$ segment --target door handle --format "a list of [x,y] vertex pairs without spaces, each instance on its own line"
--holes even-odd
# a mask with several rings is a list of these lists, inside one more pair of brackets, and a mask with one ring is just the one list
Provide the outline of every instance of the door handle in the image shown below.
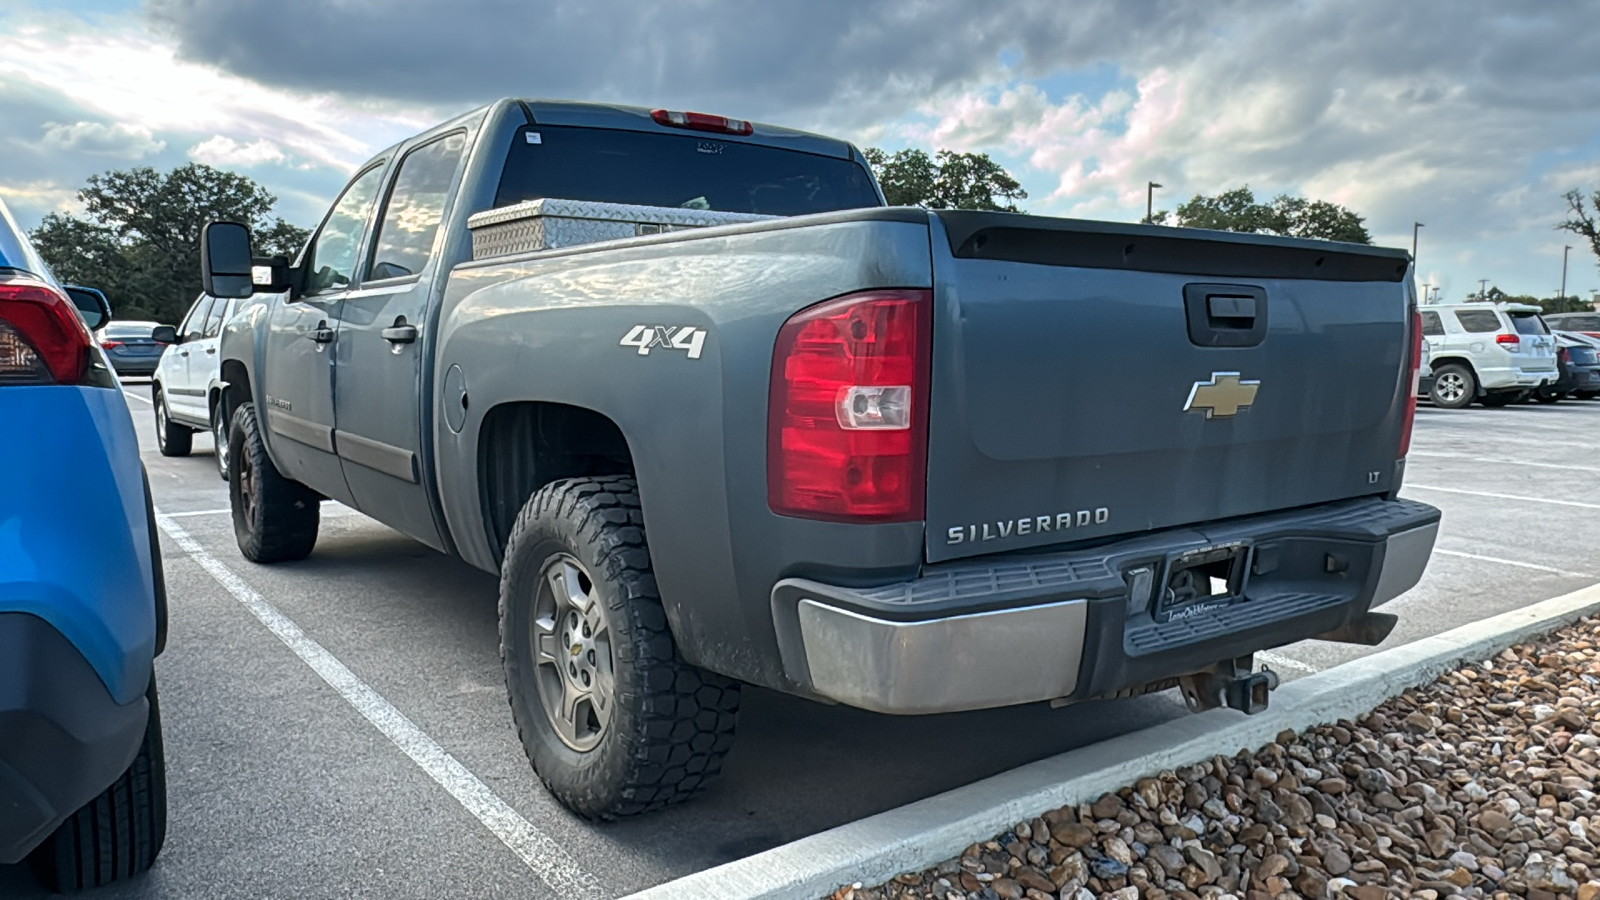
[[313,341],[320,344],[329,343],[333,341],[335,334],[334,330],[328,326],[326,320],[319,322],[317,327],[309,331],[306,335]]
[[188,357],[190,354],[188,350],[183,350],[178,354],[184,357]]
[[419,333],[416,326],[408,324],[398,324],[381,330],[381,336],[387,341],[397,344],[414,342],[417,338]]
[[218,351],[213,346],[212,348],[208,348],[204,351],[208,354],[214,354]]

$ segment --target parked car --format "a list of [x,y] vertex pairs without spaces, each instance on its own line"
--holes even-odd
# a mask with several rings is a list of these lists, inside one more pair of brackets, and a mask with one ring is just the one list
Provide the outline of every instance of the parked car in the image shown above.
[[173,343],[162,356],[153,376],[153,401],[158,447],[164,456],[185,456],[191,452],[194,431],[210,431],[215,439],[214,455],[219,475],[226,481],[228,470],[227,442],[224,431],[226,420],[216,415],[222,387],[218,344],[222,324],[233,314],[239,301],[214,298],[208,294],[201,294],[176,330]]
[[1425,347],[1426,377],[1419,383],[1435,406],[1452,409],[1465,407],[1475,400],[1489,407],[1502,407],[1558,380],[1554,338],[1541,319],[1538,306],[1516,304],[1465,303],[1428,305],[1420,310]]
[[98,885],[148,869],[161,849],[166,823],[165,772],[153,661],[165,641],[166,601],[152,505],[127,402],[91,328],[103,325],[110,307],[78,311],[0,201],[0,423],[19,424],[0,445],[0,621],[0,865],[27,860],[46,887],[61,891]]
[[[315,548],[322,498],[335,499],[501,578],[501,651],[514,720],[533,768],[559,801],[588,818],[635,814],[692,796],[717,773],[733,739],[741,682],[890,714],[917,714],[1118,696],[1178,686],[1192,708],[1264,709],[1277,676],[1253,669],[1252,653],[1307,638],[1378,643],[1397,619],[1373,609],[1416,584],[1431,554],[1440,512],[1398,496],[1410,440],[1419,339],[1406,252],[1363,245],[997,213],[886,207],[861,153],[847,142],[719,116],[590,104],[501,100],[383,150],[355,172],[295,264],[253,258],[245,225],[212,222],[202,237],[203,281],[213,296],[251,298],[223,327],[221,349],[234,533],[243,556],[260,564],[304,558]],[[1129,368],[1121,342],[1076,339],[1137,330],[1150,352]]]
[[149,376],[153,374],[170,342],[158,339],[156,332],[164,326],[152,321],[113,321],[99,330],[97,336],[105,355],[119,375],[132,376]]
[[1600,312],[1574,312],[1547,314],[1543,317],[1547,325],[1554,330],[1580,333],[1588,337],[1600,339]]
[[1560,379],[1547,389],[1540,389],[1539,400],[1546,402],[1555,402],[1569,395],[1582,400],[1592,399],[1600,395],[1600,338],[1590,338],[1580,333],[1557,331],[1556,335],[1558,343],[1558,363],[1560,370]]

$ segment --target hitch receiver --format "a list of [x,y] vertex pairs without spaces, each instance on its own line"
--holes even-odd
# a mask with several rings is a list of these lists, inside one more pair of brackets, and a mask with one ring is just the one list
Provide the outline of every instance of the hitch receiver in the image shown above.
[[1206,670],[1179,677],[1179,684],[1187,706],[1191,712],[1201,712],[1222,706],[1226,706],[1248,714],[1255,714],[1263,711],[1268,707],[1270,691],[1279,686],[1277,673],[1265,668],[1260,672],[1253,672],[1253,654],[1221,662]]

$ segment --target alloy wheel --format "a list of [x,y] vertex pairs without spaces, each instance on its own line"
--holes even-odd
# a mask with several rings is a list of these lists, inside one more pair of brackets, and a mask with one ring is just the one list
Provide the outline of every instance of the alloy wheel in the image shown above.
[[1465,394],[1466,388],[1464,379],[1453,371],[1439,376],[1435,385],[1435,391],[1439,398],[1446,402],[1456,402]]
[[611,718],[615,701],[615,684],[609,624],[592,579],[575,557],[562,553],[549,558],[541,572],[530,630],[536,666],[535,677],[541,707],[563,743],[581,753],[592,749],[601,741]]

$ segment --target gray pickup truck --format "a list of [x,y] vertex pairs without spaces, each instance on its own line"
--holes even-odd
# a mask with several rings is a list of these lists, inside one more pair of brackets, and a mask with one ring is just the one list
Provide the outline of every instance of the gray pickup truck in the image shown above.
[[234,527],[243,555],[260,563],[299,559],[313,551],[323,499],[343,502],[425,544],[500,576],[501,649],[514,719],[537,774],[571,810],[596,818],[636,813],[690,796],[717,772],[733,738],[741,682],[889,714],[923,714],[1046,701],[1061,703],[1178,687],[1193,708],[1261,709],[1277,677],[1252,665],[1254,652],[1308,638],[1377,643],[1395,619],[1373,609],[1416,584],[1432,551],[1440,513],[1398,497],[1410,435],[1419,334],[1407,254],[1365,246],[996,213],[887,208],[859,150],[841,141],[717,116],[585,104],[505,100],[454,119],[382,152],[355,174],[297,260],[253,258],[244,226],[213,222],[203,239],[205,287],[217,297],[252,297],[224,327],[216,414],[227,422]]

